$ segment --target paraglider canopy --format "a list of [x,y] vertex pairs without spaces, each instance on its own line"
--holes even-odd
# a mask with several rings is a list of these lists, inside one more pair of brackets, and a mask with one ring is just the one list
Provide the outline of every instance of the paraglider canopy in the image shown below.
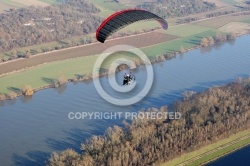
[[126,9],[128,10],[123,10],[115,13],[110,16],[105,20],[103,22],[99,27],[96,32],[96,39],[101,42],[104,43],[105,41],[110,35],[124,27],[130,24],[134,23],[138,21],[145,20],[149,20],[153,19],[158,21],[162,26],[165,30],[166,29],[168,28],[168,24],[167,21],[160,17],[150,12],[140,9]]

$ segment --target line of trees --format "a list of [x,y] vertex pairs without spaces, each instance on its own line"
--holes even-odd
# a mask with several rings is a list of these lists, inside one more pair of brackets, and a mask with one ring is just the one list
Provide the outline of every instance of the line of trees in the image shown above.
[[200,42],[200,44],[202,47],[206,47],[210,45],[212,45],[219,42],[223,42],[229,40],[227,41],[234,40],[235,40],[237,36],[236,33],[232,32],[227,34],[222,34],[224,33],[217,32],[214,36],[210,36],[202,38]]
[[[88,34],[94,32],[103,19],[95,15],[97,13],[101,11],[87,0],[65,0],[65,2],[45,7],[35,7],[23,8],[10,12],[0,14],[0,51],[2,52],[14,49],[14,48],[23,47],[54,41],[60,40],[76,36]],[[182,16],[207,11],[215,8],[215,4],[204,3],[199,0],[190,1],[188,0],[155,0],[155,2],[148,4],[143,1],[130,7],[139,7],[148,10],[164,17],[171,17]]]
[[24,8],[18,9],[12,12],[4,13],[0,14],[0,50],[1,52],[13,49],[13,48],[22,47],[39,44],[52,41],[56,41],[74,36],[89,34],[90,32],[94,32],[101,22],[103,20],[95,14],[101,11],[88,1],[86,0],[65,0],[67,1],[58,4],[45,7],[34,7]]
[[[91,36],[84,36],[77,39],[66,39],[62,41],[59,41],[56,45],[52,46],[41,46],[41,48],[37,48],[25,49],[27,50],[21,49],[24,51],[19,50],[15,51],[17,50],[10,51],[9,56],[7,57],[3,57],[0,61],[4,62],[19,58],[29,58],[33,55],[35,55],[41,53],[68,48],[70,47],[83,45],[92,43],[97,41],[96,40],[95,37]],[[126,32],[117,32],[111,35],[110,38],[124,37],[127,36],[142,33],[148,32],[152,31],[156,29],[160,29],[160,27],[155,27],[157,28],[143,29],[139,31],[140,30],[134,30]]]
[[124,122],[124,127],[115,126],[107,129],[103,136],[93,136],[85,141],[80,148],[85,152],[80,154],[71,149],[58,153],[54,152],[48,161],[47,165],[52,166],[57,166],[61,165],[68,166],[76,165],[87,166],[115,166],[119,165],[124,166],[131,166],[136,165],[140,166],[151,165],[158,165],[163,162],[168,161],[181,155],[182,154],[190,152],[236,133],[242,130],[250,129],[250,78],[246,79],[240,79],[235,82],[225,86],[213,88],[198,94],[187,95],[182,101],[178,101],[169,108],[165,106],[159,109],[155,108],[151,108],[147,110],[141,110],[141,112],[166,112],[168,111],[181,112],[182,116],[181,120],[147,119],[134,119],[131,124]]

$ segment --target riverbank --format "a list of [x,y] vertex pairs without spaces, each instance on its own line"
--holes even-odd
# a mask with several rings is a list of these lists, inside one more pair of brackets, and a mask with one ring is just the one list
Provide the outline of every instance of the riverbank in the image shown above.
[[[55,55],[47,54],[28,59],[23,59],[23,62],[32,64],[30,68],[22,68],[22,70],[13,71],[12,73],[2,75],[0,78],[0,100],[4,100],[14,98],[21,95],[19,91],[25,85],[30,85],[34,92],[51,87],[51,85],[63,74],[68,80],[81,81],[76,78],[80,75],[87,79],[91,78],[92,68],[98,56],[95,52],[98,48],[93,44],[88,45],[90,46],[76,48],[63,51],[54,52]],[[156,32],[151,32],[139,36],[149,36],[141,41],[146,41],[149,45],[140,41],[132,41],[136,44],[140,43],[138,46],[149,58],[153,62],[157,61],[160,59],[169,59],[175,57],[177,55],[200,47],[200,42],[203,37],[213,36],[218,32],[225,33],[220,30],[222,24],[223,26],[222,30],[230,30],[231,26],[226,26],[233,21],[245,22],[246,16],[238,15],[230,17],[227,16],[195,22],[194,24],[179,25],[172,27],[166,32],[160,31],[155,35]],[[122,40],[118,39],[110,40],[118,44],[127,44],[123,41],[129,41],[135,37],[124,37]],[[0,65],[1,73],[8,68],[13,69],[13,64],[11,62],[6,66]],[[41,63],[41,58],[46,59],[43,64],[33,66],[33,62],[32,61],[36,58],[40,59],[35,60],[37,64]],[[216,24],[220,24],[220,26],[212,27],[210,21],[214,20]],[[151,41],[152,37],[156,37],[158,42],[154,41],[153,42],[157,44],[148,43],[148,41]],[[239,29],[234,28],[232,32],[240,32]],[[135,61],[135,59],[128,56],[125,58],[132,58],[129,60]],[[16,62],[19,66],[22,60]],[[163,37],[167,41],[162,42]],[[88,50],[89,47],[93,47],[93,49]],[[169,36],[161,37],[166,34]],[[117,58],[121,58],[120,54]],[[46,55],[51,61],[45,57]],[[238,36],[243,34],[238,33]],[[245,34],[248,32],[244,30]],[[155,36],[161,36],[160,38]],[[164,56],[164,58],[160,57]]]
[[[211,88],[207,90],[203,91],[183,100],[176,102],[172,107],[160,106],[141,110],[141,113],[147,115],[148,112],[160,113],[172,111],[182,113],[182,118],[177,120],[169,120],[154,118],[138,118],[129,123],[121,127],[115,126],[112,128],[108,128],[104,134],[99,136],[94,135],[81,144],[81,149],[85,152],[75,152],[69,149],[58,153],[53,153],[49,161],[49,165],[55,165],[59,163],[67,161],[69,163],[82,162],[92,161],[89,165],[101,165],[101,162],[107,165],[122,165],[118,163],[126,165],[157,165],[161,162],[170,160],[180,155],[184,155],[196,150],[207,145],[213,146],[213,143],[219,140],[225,142],[224,138],[227,138],[228,143],[226,145],[213,148],[210,150],[219,149],[225,154],[225,149],[233,149],[244,144],[250,140],[249,121],[248,114],[250,110],[248,103],[249,95],[248,91],[250,79],[243,79],[223,86]],[[63,157],[67,154],[67,158]],[[237,139],[232,139],[232,136]],[[229,108],[228,110],[224,108]]]
[[[51,80],[51,84],[32,89],[33,93],[35,93],[41,90],[47,89],[50,88],[59,88],[59,86],[62,86],[70,82],[76,82],[74,83],[80,82],[91,81],[96,77],[103,77],[111,74],[115,74],[120,71],[127,69],[127,66],[120,66],[116,71],[112,71],[106,70],[98,75],[94,77],[91,73],[86,76],[80,75],[76,75],[78,76],[74,78],[70,78],[66,80],[61,83],[56,79]],[[12,100],[25,94],[21,89],[15,88],[15,94],[12,93],[11,95],[5,94],[1,94],[0,92],[0,101],[8,100]],[[168,55],[163,56],[163,55],[155,57],[155,59],[152,59],[150,60],[151,64],[162,62],[173,58],[177,55],[178,55],[178,52]],[[132,71],[141,65],[146,65],[141,61],[139,60],[137,61],[138,60],[134,61],[134,64],[132,64],[133,68]],[[198,47],[195,47],[192,49],[196,48]],[[193,50],[191,49],[190,49],[188,50]],[[14,88],[13,89],[14,91]]]
[[[87,73],[83,74],[77,74],[76,73],[74,77],[71,77],[67,76],[67,80],[64,81],[61,85],[68,82],[75,82],[88,81],[93,79],[92,73],[89,71],[92,71],[92,63],[94,64],[95,61],[98,56],[98,55],[95,56],[84,57],[81,59],[84,59],[86,63],[87,62],[89,66],[87,67],[90,69]],[[176,51],[171,53],[167,53],[162,55],[157,55],[149,57],[152,64],[162,62],[166,60],[170,60],[178,55],[185,53],[192,50],[197,49],[203,47],[200,45],[195,45],[189,48]],[[11,100],[17,97],[19,97],[25,94],[21,87],[16,87],[12,86],[14,87],[8,88],[11,92],[7,94],[0,93],[0,101],[3,100]],[[58,78],[59,76],[64,74],[61,73],[56,79],[54,75],[52,78],[41,78],[44,79],[46,84],[41,86],[40,84],[36,87],[31,86],[34,93],[44,89],[52,88],[56,88],[59,87],[54,84],[58,82]],[[125,55],[120,55],[116,57],[118,58],[125,57],[133,61],[134,63],[133,65],[135,69],[141,65],[144,65],[142,61],[138,59],[131,58],[131,55],[126,57]],[[108,69],[108,65],[106,65],[106,69],[96,77],[99,77],[106,76],[110,74],[114,74],[114,71],[109,71]],[[26,72],[33,70],[35,70],[40,67],[44,68],[45,65],[41,65],[29,69],[25,69]],[[227,41],[226,37],[224,34],[218,42],[223,42]],[[20,74],[18,75],[22,76],[22,71],[16,71],[16,72],[10,75],[10,76],[14,76],[16,74]],[[71,61],[73,62],[72,65],[76,66],[75,62],[79,60],[75,58],[72,58]],[[245,34],[239,34],[232,39],[227,39],[230,40],[235,40],[235,38],[243,35]],[[55,61],[50,63],[45,64],[54,66]],[[208,42],[208,45],[216,44],[216,42],[212,42],[212,44]],[[68,62],[66,60],[64,61],[58,61],[58,63],[64,62]],[[25,85],[31,85],[28,83],[24,84],[23,83],[23,87]],[[112,63],[111,62],[115,59],[111,59],[109,63],[106,64]],[[122,69],[118,69],[116,72],[120,71]],[[33,73],[42,73],[37,71]],[[87,60],[85,59],[89,58],[92,60]],[[8,80],[6,85],[11,86],[8,84]],[[63,67],[68,65],[62,65]]]
[[[248,138],[237,143],[231,146],[224,149],[222,153],[221,151],[221,155],[216,155],[218,154],[214,155],[218,157],[211,156],[209,157],[211,159],[208,159],[208,157],[205,158],[207,159],[203,159],[208,161],[206,162],[200,161],[196,161],[196,163],[199,162],[198,164],[200,165],[201,164],[206,164],[211,162],[224,156],[229,154],[242,148],[249,145],[250,143],[250,139],[248,136]],[[193,165],[195,164],[190,164]]]
[[[122,126],[123,119],[101,120],[88,119],[74,120],[70,120],[67,115],[71,112],[91,112],[95,113],[102,112],[136,112],[142,108],[149,108],[153,107],[157,108],[162,105],[168,105],[182,98],[182,93],[186,91],[194,91],[198,93],[213,87],[228,84],[240,77],[249,77],[249,64],[250,60],[248,43],[250,35],[240,37],[233,43],[226,43],[221,46],[194,50],[165,62],[153,65],[154,71],[154,83],[149,94],[135,105],[124,107],[119,107],[108,103],[97,94],[93,81],[76,83],[69,83],[57,89],[55,88],[46,89],[34,94],[32,97],[21,97],[11,101],[0,102],[0,117],[1,139],[2,143],[0,147],[2,155],[0,160],[3,165],[42,165],[54,150],[58,152],[64,149],[71,148],[79,153],[81,152],[79,148],[83,140],[91,137],[91,135],[103,135],[104,130],[111,126],[115,125]],[[137,81],[137,87],[142,89],[145,84],[146,74],[145,66],[142,66],[132,73],[136,75]],[[100,80],[105,89],[109,86],[108,77],[104,77]],[[118,72],[116,76],[119,85],[125,72]],[[115,97],[116,91],[112,90],[108,92]],[[141,89],[135,89],[135,96]],[[18,135],[15,137],[10,137],[10,135]],[[191,139],[184,139],[185,141]],[[11,146],[15,148],[8,148]],[[121,97],[122,94],[117,97]]]
[[229,136],[229,137],[218,141],[210,145],[201,148],[197,150],[183,155],[165,163],[161,164],[161,166],[171,166],[175,165],[182,166],[190,166],[203,165],[210,162],[215,160],[241,148],[250,144],[250,132],[249,130],[245,130],[234,134]]

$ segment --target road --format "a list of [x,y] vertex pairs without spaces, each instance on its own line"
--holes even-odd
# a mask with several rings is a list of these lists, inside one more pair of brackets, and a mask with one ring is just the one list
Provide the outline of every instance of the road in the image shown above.
[[[160,33],[156,30],[154,31],[148,32],[114,39],[110,39],[103,44],[97,42],[90,44],[63,49],[35,55],[28,59],[24,58],[14,60],[2,63],[0,63],[0,76],[3,76],[7,74],[19,71],[43,64],[55,61],[63,60],[73,58],[85,56],[101,54],[103,51],[112,46],[122,44],[131,45],[138,48],[145,47],[164,42],[175,39],[177,37],[169,35]],[[219,16],[218,17],[206,18],[191,22],[192,23],[226,16],[231,14]],[[240,13],[244,13],[242,12],[237,12],[232,14]],[[184,24],[178,24],[183,26]],[[178,25],[174,25],[173,27]],[[184,23],[189,24],[191,23]]]

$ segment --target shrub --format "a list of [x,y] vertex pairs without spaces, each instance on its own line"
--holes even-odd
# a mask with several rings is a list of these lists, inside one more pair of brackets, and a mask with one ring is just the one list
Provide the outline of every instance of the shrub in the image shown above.
[[184,53],[186,51],[184,47],[182,45],[180,48],[180,53]]
[[9,60],[7,59],[9,58],[5,57],[3,59],[2,57],[2,62],[5,62]]
[[60,86],[66,83],[67,82],[67,78],[63,75],[61,75],[58,79],[57,81],[58,85],[59,86]]
[[7,98],[13,99],[17,97],[17,93],[13,92],[10,92],[7,96],[9,97]]
[[214,43],[214,38],[210,36],[208,37],[207,38],[209,42],[209,45],[213,45],[215,42]]
[[208,39],[204,37],[204,38],[201,39],[200,45],[203,47],[207,47],[209,44],[209,43]]
[[5,94],[1,94],[0,92],[0,100],[5,100],[6,99],[6,95]]
[[227,34],[227,40],[235,40],[236,38],[236,34],[233,32],[229,34]]
[[21,89],[22,93],[26,96],[30,96],[33,95],[33,90],[30,85],[23,85],[25,86]]

